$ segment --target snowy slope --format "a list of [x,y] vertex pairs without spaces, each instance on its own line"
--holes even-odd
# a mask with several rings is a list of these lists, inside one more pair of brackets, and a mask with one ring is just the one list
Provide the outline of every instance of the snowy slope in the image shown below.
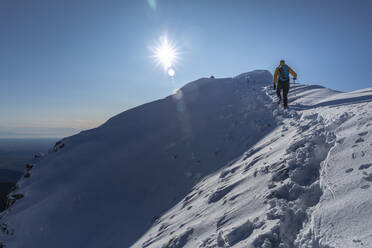
[[189,83],[176,94],[161,100],[140,106],[114,117],[102,126],[65,139],[46,156],[35,162],[30,177],[21,180],[12,198],[20,198],[0,219],[3,229],[0,239],[8,247],[145,247],[149,248],[210,247],[258,247],[267,248],[306,247],[323,248],[372,247],[372,153],[372,88],[348,93],[341,93],[318,86],[297,85],[290,91],[290,111],[285,111],[275,103],[275,96],[270,88],[272,76],[268,71],[253,71],[233,78],[219,79],[202,79]]
[[[349,93],[340,93],[318,86],[298,86],[291,89],[291,111],[284,111],[272,103],[273,114],[276,118],[277,128],[244,153],[239,160],[204,179],[179,203],[160,218],[153,226],[133,247],[255,247],[313,247],[317,248],[372,247],[372,197],[370,185],[372,181],[372,88]],[[275,100],[274,93],[266,87],[264,92]]]
[[89,130],[63,140],[46,156],[34,164],[28,177],[22,179],[18,184],[18,189],[12,193],[12,198],[21,198],[6,212],[1,220],[4,225],[1,240],[10,247],[38,247],[43,244],[47,247],[129,247],[150,227],[154,220],[181,200],[201,178],[217,170],[239,156],[247,149],[256,143],[266,134],[272,131],[274,118],[271,109],[265,109],[262,105],[270,99],[265,94],[256,94],[255,90],[270,82],[272,77],[268,71],[255,71],[235,78],[215,79],[200,79],[186,85],[174,95],[124,112],[112,118],[99,128]]

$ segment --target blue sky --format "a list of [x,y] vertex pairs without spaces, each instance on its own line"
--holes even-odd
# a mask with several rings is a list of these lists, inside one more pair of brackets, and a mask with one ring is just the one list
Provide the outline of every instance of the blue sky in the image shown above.
[[[79,130],[97,126],[112,116],[137,105],[169,95],[176,88],[195,79],[212,75],[219,77],[229,77],[255,69],[267,69],[273,71],[279,60],[284,58],[297,73],[300,82],[318,84],[337,90],[348,91],[372,86],[369,70],[372,60],[372,32],[370,32],[372,4],[367,0],[343,1],[265,0],[201,0],[135,0],[131,1],[97,0],[1,0],[0,8],[0,137],[20,137],[63,136],[72,134]],[[150,50],[164,34],[177,45],[180,59],[175,66],[176,74],[172,80],[161,67],[156,66]]]

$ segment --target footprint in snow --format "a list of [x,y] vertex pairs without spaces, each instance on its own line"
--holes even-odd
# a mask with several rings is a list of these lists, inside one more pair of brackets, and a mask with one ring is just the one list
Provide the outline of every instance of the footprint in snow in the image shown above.
[[364,136],[368,134],[368,131],[364,131],[366,132],[362,132],[357,135],[361,136]]
[[355,141],[355,143],[359,143],[364,142],[364,139],[360,137]]
[[356,153],[352,153],[352,159],[355,159],[356,157]]
[[372,182],[372,172],[371,174],[367,174],[365,178],[364,176],[363,179],[369,182]]
[[353,171],[353,168],[348,168],[350,169],[346,169],[345,172],[345,173],[349,173]]
[[364,185],[359,188],[363,189],[367,189],[370,188],[370,185]]
[[359,170],[362,170],[367,169],[372,166],[372,163],[368,164],[364,164],[360,165]]

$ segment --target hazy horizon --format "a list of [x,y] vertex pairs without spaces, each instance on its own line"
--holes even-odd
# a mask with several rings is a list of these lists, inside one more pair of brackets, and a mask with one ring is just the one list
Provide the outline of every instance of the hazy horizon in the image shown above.
[[54,144],[58,139],[56,138],[0,138],[0,170],[10,170],[19,172],[24,173],[26,163],[31,160],[34,155],[39,152],[46,153]]

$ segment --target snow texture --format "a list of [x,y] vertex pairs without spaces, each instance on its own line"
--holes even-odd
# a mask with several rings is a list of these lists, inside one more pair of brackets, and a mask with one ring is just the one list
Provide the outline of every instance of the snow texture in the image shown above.
[[10,194],[12,206],[1,216],[2,230],[0,237],[5,247],[96,247],[173,248],[186,247],[195,248],[230,247],[293,248],[323,248],[372,247],[372,196],[371,192],[372,176],[372,88],[346,93],[342,93],[314,85],[297,85],[291,88],[288,111],[277,105],[275,93],[270,88],[272,77],[268,71],[256,70],[233,78],[215,79],[200,79],[186,85],[172,96],[129,110],[110,119],[104,125],[61,140],[46,156],[35,159],[27,177],[18,182],[17,189]]

